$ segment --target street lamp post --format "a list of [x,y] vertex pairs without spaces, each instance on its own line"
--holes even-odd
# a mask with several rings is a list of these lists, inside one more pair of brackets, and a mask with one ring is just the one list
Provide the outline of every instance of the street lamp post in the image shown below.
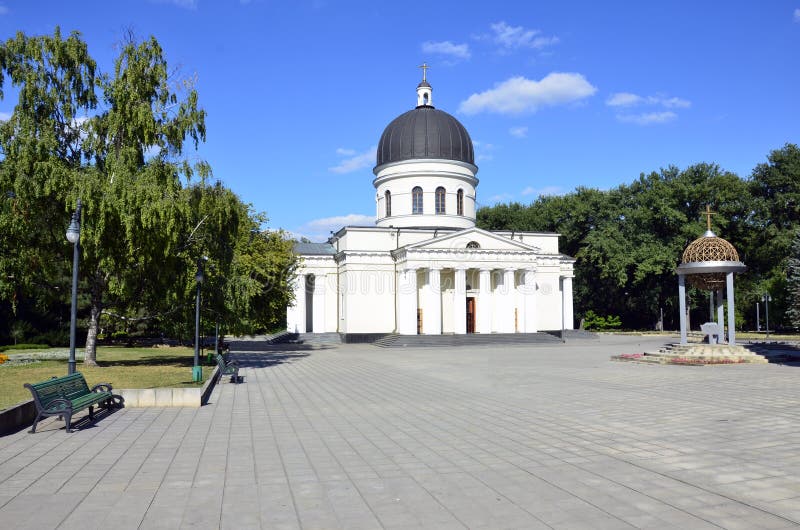
[[766,337],[770,336],[769,335],[769,302],[772,301],[771,295],[769,293],[765,293],[762,297],[762,301],[765,302],[765,323],[766,327],[765,331],[766,333]]
[[76,362],[75,358],[76,338],[77,295],[80,240],[80,221],[82,204],[80,199],[78,199],[76,209],[72,216],[70,224],[66,232],[66,239],[73,244],[73,270],[71,300],[70,344],[68,367],[68,374],[75,374]]
[[193,381],[198,382],[202,381],[202,368],[200,365],[199,357],[200,323],[200,309],[201,285],[204,280],[203,261],[201,258],[198,262],[198,268],[195,276],[196,284],[196,303],[195,326],[194,362],[193,369]]
[[757,327],[756,331],[760,333],[760,306],[759,301],[756,301],[756,321]]

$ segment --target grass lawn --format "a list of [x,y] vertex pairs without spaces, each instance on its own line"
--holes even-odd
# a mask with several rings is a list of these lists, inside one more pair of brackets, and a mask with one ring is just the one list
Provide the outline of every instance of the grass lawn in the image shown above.
[[[86,367],[79,359],[76,370],[83,373],[90,387],[101,382],[111,383],[114,388],[145,388],[198,386],[203,383],[192,383],[193,348],[184,347],[155,348],[98,347],[97,356],[99,367]],[[0,364],[0,410],[31,398],[30,391],[23,387],[24,383],[40,382],[53,376],[62,376],[67,374],[67,361],[58,359],[20,365]],[[205,357],[201,355],[204,382],[211,375],[214,366],[205,366]],[[6,354],[25,353],[20,350],[6,352]]]

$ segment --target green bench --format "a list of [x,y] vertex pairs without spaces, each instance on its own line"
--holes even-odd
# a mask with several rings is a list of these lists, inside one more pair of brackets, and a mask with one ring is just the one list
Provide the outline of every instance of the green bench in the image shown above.
[[101,383],[89,388],[84,377],[79,371],[70,375],[50,379],[42,382],[23,385],[31,391],[37,411],[37,416],[33,423],[30,433],[34,433],[38,423],[43,417],[54,416],[64,417],[66,425],[66,432],[70,433],[72,415],[81,410],[88,408],[90,420],[94,420],[94,406],[102,404],[105,408],[109,409],[113,406],[116,396],[112,394],[112,386],[108,383]]
[[227,362],[222,354],[218,353],[216,356],[217,363],[219,368],[219,377],[227,375],[231,375],[231,382],[239,383],[240,379],[238,374],[239,370],[239,366],[237,362],[233,361]]

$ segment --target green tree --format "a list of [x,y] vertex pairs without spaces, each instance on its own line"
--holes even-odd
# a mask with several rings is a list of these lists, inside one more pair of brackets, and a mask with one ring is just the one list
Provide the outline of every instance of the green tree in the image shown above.
[[800,328],[800,230],[797,230],[793,241],[789,258],[787,262],[787,314],[791,327],[796,330]]

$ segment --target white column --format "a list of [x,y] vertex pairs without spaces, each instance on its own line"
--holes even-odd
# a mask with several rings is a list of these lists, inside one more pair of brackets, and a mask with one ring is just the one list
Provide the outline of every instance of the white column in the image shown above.
[[423,311],[423,333],[428,334],[437,335],[442,333],[442,311],[441,288],[441,269],[437,268],[430,268],[428,271],[428,282],[426,291],[425,304]]
[[492,302],[491,281],[491,269],[480,269],[480,276],[479,281],[480,285],[477,313],[477,323],[476,327],[478,332],[487,334],[491,333],[492,315],[491,306]]
[[563,291],[563,312],[565,329],[570,330],[574,329],[573,301],[572,282],[572,276],[563,277],[562,287]]
[[312,294],[312,331],[315,333],[320,333],[325,331],[325,315],[326,305],[325,300],[326,288],[325,283],[327,278],[325,274],[315,274],[314,288]]
[[398,289],[398,311],[397,315],[398,323],[398,333],[405,335],[415,335],[417,332],[417,270],[412,268],[408,268],[401,271]]
[[685,276],[680,273],[678,277],[679,283],[679,311],[680,333],[680,344],[687,344],[687,331],[686,308],[686,299]]
[[537,320],[535,270],[533,269],[528,269],[523,272],[524,283],[520,288],[520,292],[522,296],[522,305],[524,309],[524,317],[522,329],[525,333],[534,333],[538,332]]
[[726,276],[727,299],[728,303],[728,342],[730,346],[736,345],[735,338],[735,306],[734,297],[733,272],[729,272]]
[[716,293],[715,301],[716,305],[717,313],[717,322],[719,327],[720,333],[718,340],[721,344],[725,339],[724,309],[723,292],[720,288]]
[[509,268],[504,269],[503,286],[503,290],[501,296],[503,310],[502,313],[503,317],[499,330],[505,333],[515,333],[515,318],[516,298],[515,269]]
[[454,297],[454,330],[455,334],[466,334],[466,269],[462,268],[455,268],[455,274]]
[[306,284],[306,274],[298,274],[295,278],[293,284],[294,302],[287,314],[287,331],[294,333],[304,333],[306,329],[306,292],[305,288]]

